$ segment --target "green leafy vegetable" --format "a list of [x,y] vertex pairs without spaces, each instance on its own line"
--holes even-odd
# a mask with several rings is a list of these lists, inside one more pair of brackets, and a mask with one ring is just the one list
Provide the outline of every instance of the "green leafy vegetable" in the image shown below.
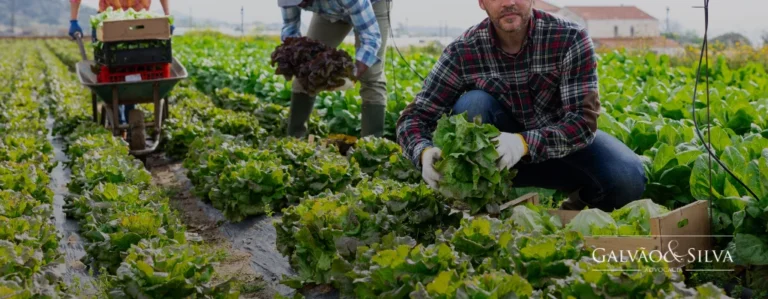
[[509,219],[510,223],[519,231],[532,232],[540,232],[546,234],[551,234],[556,232],[563,227],[559,217],[550,214],[543,208],[529,204],[514,206],[512,214]]
[[481,124],[479,117],[470,122],[466,118],[466,113],[449,117],[445,115],[438,121],[437,128],[434,135],[434,144],[442,150],[442,159],[435,163],[435,169],[441,174],[442,179],[439,183],[439,189],[442,194],[449,198],[465,202],[469,204],[471,212],[475,213],[489,205],[496,206],[507,199],[510,192],[513,178],[516,174],[516,170],[499,170],[496,163],[499,157],[492,139],[501,133],[494,126],[487,124]]
[[[222,211],[227,218],[235,223],[241,221],[247,216],[269,214],[286,205],[285,197],[292,184],[292,180],[286,167],[276,163],[277,157],[268,160],[256,160],[240,161],[225,167],[219,176],[218,185],[211,189],[210,196],[213,206]],[[269,157],[265,153],[263,157]]]
[[233,288],[230,280],[217,285],[213,284],[214,269],[213,264],[220,260],[220,257],[206,252],[200,247],[190,244],[178,244],[170,243],[156,239],[151,240],[143,240],[129,249],[127,255],[116,272],[117,276],[115,282],[119,286],[110,291],[110,297],[115,298],[187,298],[191,296],[198,298],[239,298],[239,290]]
[[593,208],[579,212],[566,226],[565,229],[576,231],[585,236],[598,235],[614,235],[618,234],[618,227],[615,220],[611,216],[611,215],[599,209]]
[[650,224],[650,219],[660,216],[670,211],[668,209],[660,205],[654,203],[649,199],[644,199],[631,202],[623,207],[612,212],[611,213],[611,217],[616,220],[620,236],[621,235],[649,235],[651,231]]
[[391,179],[411,183],[418,183],[422,180],[420,172],[416,170],[412,163],[403,156],[401,148],[393,141],[378,137],[368,136],[364,138],[358,139],[354,147],[351,151],[350,158],[353,163],[358,163],[362,171],[371,176],[384,179]]

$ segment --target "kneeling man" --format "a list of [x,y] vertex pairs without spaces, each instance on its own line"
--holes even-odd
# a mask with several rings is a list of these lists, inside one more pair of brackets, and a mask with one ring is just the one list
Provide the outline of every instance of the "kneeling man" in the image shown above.
[[487,12],[488,18],[468,30],[446,47],[415,99],[403,112],[397,124],[397,139],[405,154],[422,172],[423,179],[434,188],[439,184],[440,175],[432,165],[442,153],[431,141],[436,124],[442,115],[467,113],[470,119],[480,115],[484,123],[492,124],[503,132],[496,140],[500,168],[516,168],[518,172],[513,184],[520,187],[529,186],[560,190],[572,194],[563,204],[563,209],[581,209],[587,206],[609,211],[641,198],[647,181],[640,157],[617,139],[597,129],[600,106],[598,88],[597,60],[593,44],[585,28],[573,22],[533,8],[533,0],[478,0],[480,7]]

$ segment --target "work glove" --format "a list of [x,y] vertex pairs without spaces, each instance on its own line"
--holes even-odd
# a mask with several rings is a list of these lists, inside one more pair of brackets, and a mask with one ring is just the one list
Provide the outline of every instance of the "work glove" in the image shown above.
[[434,163],[440,159],[441,155],[441,150],[436,147],[430,147],[423,152],[421,157],[422,167],[422,177],[429,186],[435,190],[438,188],[437,183],[441,179],[441,175],[436,171],[434,167]]
[[175,27],[176,26],[172,25],[170,27],[170,32],[172,36],[175,28]]
[[83,32],[80,26],[79,25],[78,20],[71,20],[70,23],[69,35],[73,38],[71,39],[75,39],[75,33],[77,33],[79,32],[82,37]]
[[527,145],[521,134],[513,134],[504,132],[492,140],[497,143],[496,150],[498,152],[499,156],[498,166],[499,170],[509,169],[515,166],[521,159],[524,156],[528,153]]

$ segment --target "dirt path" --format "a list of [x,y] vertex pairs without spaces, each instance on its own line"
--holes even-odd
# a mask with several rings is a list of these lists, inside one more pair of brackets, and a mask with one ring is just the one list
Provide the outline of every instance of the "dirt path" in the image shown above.
[[[260,229],[252,230],[232,229],[233,225],[226,222],[220,212],[203,202],[191,193],[192,186],[185,174],[180,162],[167,161],[156,157],[149,157],[147,162],[155,184],[165,188],[169,191],[172,205],[179,212],[189,231],[199,234],[204,240],[206,244],[211,245],[217,250],[229,251],[229,257],[216,268],[222,281],[234,277],[245,286],[240,298],[273,298],[278,293],[288,296],[293,296],[293,290],[279,284],[280,275],[286,268],[290,270],[287,260],[283,259],[274,248],[274,227],[271,234],[272,238],[271,244],[259,233]],[[264,228],[271,227],[271,222],[263,224]],[[279,258],[279,262],[271,261]],[[267,249],[271,245],[271,250]]]

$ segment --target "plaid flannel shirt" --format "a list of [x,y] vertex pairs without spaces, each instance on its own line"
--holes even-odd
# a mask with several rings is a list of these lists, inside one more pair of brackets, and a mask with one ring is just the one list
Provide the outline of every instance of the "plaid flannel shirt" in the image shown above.
[[457,100],[464,92],[472,90],[483,90],[495,97],[515,120],[525,128],[520,133],[528,145],[529,153],[520,161],[524,163],[537,163],[550,159],[563,157],[590,144],[594,140],[599,112],[597,61],[592,41],[585,29],[577,24],[534,8],[527,38],[519,52],[514,55],[504,52],[496,37],[492,23],[487,19],[469,29],[461,36],[447,46],[424,82],[423,88],[402,113],[397,125],[397,139],[407,157],[421,169],[421,152],[434,144],[430,141],[438,120],[444,114],[449,114]]
[[[356,59],[370,67],[381,61],[376,54],[381,46],[381,35],[375,13],[371,4],[382,0],[314,0],[312,3],[302,8],[325,17],[332,21],[343,21],[352,24],[358,34],[360,40],[360,44],[356,51]],[[284,40],[288,37],[297,37],[301,36],[300,29],[301,7],[297,6],[282,8],[283,26],[280,39]]]
[[[132,8],[137,11],[143,10],[149,10],[151,4],[151,0],[99,0],[99,12],[105,11],[108,7],[112,7],[116,10],[121,9],[126,10]],[[75,3],[80,3],[82,0],[70,0],[70,2]]]

